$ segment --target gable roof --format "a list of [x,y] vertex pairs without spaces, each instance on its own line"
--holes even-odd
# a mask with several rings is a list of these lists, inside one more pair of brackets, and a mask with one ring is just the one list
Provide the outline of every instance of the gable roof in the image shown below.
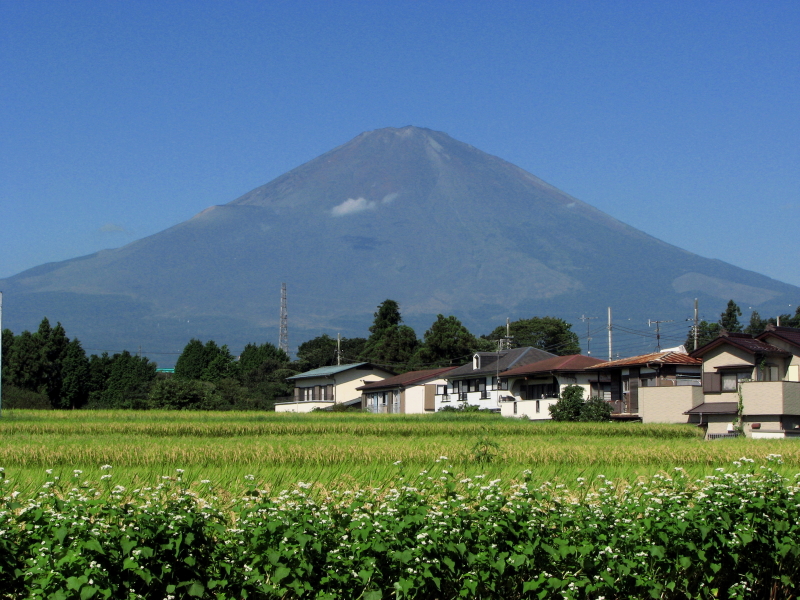
[[551,358],[554,354],[532,347],[525,347],[497,352],[480,352],[476,353],[480,358],[480,368],[474,370],[472,361],[454,369],[446,375],[447,379],[464,378],[473,376],[488,375],[504,372],[515,367]]
[[702,357],[705,353],[722,345],[728,344],[744,351],[750,354],[779,355],[788,355],[790,353],[780,348],[757,339],[748,334],[722,331],[719,337],[694,351],[689,355],[693,357]]
[[558,356],[513,368],[503,373],[503,377],[523,376],[537,373],[559,371],[579,371],[604,362],[603,360],[593,357],[576,354],[574,355]]
[[654,363],[678,365],[701,365],[703,360],[684,353],[669,350],[667,351],[657,352],[604,362],[587,368],[592,370],[599,369],[632,366],[642,366],[650,363]]
[[800,329],[789,327],[780,327],[772,324],[768,324],[764,332],[757,336],[756,340],[762,340],[769,336],[773,336],[778,338],[800,348]]
[[381,367],[377,367],[367,362],[354,363],[343,365],[338,365],[322,367],[292,376],[286,378],[287,381],[292,380],[319,377],[329,377],[336,374],[353,369],[362,369],[369,370],[378,369],[391,374],[391,372]]
[[418,384],[427,381],[441,377],[444,374],[456,368],[457,367],[444,367],[441,368],[407,372],[402,374],[379,381],[371,382],[356,388],[358,390],[366,390],[364,391],[387,388],[404,387]]

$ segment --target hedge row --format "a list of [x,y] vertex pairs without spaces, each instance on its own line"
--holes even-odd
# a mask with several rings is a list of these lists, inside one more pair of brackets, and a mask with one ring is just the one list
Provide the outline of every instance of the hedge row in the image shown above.
[[319,490],[303,482],[273,498],[254,488],[243,498],[222,502],[209,481],[188,488],[178,475],[155,487],[129,490],[113,485],[110,468],[98,486],[82,481],[78,471],[73,482],[53,481],[27,501],[6,482],[0,507],[0,598],[144,598],[157,600],[184,598],[506,598],[793,598],[800,587],[800,513],[798,480],[782,477],[768,464],[757,468],[744,458],[729,472],[722,471],[693,482],[680,469],[623,487],[601,477],[569,486],[533,483],[528,475],[511,487],[479,477],[458,480],[446,468],[419,488],[399,485],[391,492]]

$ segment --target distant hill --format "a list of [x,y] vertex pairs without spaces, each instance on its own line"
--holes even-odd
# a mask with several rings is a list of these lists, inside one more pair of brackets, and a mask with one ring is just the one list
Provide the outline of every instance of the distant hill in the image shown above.
[[[800,299],[800,288],[718,261],[700,257],[647,235],[566,194],[516,166],[436,131],[413,127],[382,129],[365,133],[229,203],[208,208],[184,223],[116,249],[34,268],[0,282],[5,294],[4,326],[16,331],[35,328],[43,315],[65,324],[68,335],[79,337],[87,348],[158,351],[180,350],[191,337],[211,338],[237,349],[247,342],[278,341],[280,283],[287,282],[291,346],[323,332],[365,337],[376,306],[387,297],[399,301],[405,320],[422,334],[438,313],[457,315],[475,334],[487,333],[507,318],[553,315],[572,321],[586,311],[604,318],[607,305],[613,307],[615,316],[645,322],[648,318],[683,319],[691,314],[693,299],[698,296],[706,314],[718,314],[729,298],[770,315]],[[681,218],[665,207],[663,219]],[[174,358],[154,356],[165,365]]]

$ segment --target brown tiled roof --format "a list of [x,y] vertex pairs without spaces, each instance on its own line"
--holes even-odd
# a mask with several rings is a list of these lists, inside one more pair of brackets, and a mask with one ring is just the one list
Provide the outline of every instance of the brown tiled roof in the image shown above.
[[603,362],[602,359],[576,354],[577,355],[558,356],[518,367],[502,373],[503,377],[520,376],[544,372],[559,371],[579,371],[589,367]]
[[686,414],[736,414],[738,411],[738,402],[705,402],[683,413]]
[[656,363],[678,365],[702,365],[702,360],[683,353],[672,351],[658,352],[605,362],[588,368],[594,370],[608,368],[645,365],[649,363]]
[[762,340],[771,335],[781,339],[800,348],[800,329],[788,327],[780,327],[770,324],[769,324],[764,332],[755,339]]
[[790,353],[780,348],[757,339],[748,334],[740,333],[736,333],[722,332],[719,337],[691,353],[692,357],[700,357],[710,350],[726,343],[743,350],[751,354],[782,355],[786,355]]
[[370,390],[387,388],[404,387],[437,378],[454,369],[456,367],[445,367],[441,368],[408,372],[379,381],[369,383],[355,389],[359,390]]

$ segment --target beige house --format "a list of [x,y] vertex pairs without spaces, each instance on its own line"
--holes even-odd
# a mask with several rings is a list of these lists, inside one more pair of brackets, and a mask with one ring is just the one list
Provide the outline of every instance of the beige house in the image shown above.
[[703,396],[701,374],[701,359],[687,354],[682,346],[674,349],[601,363],[587,368],[590,377],[591,397],[599,397],[612,404],[612,418],[619,420],[640,420],[646,423],[688,423],[690,419],[685,412],[703,403]]
[[740,421],[745,435],[756,438],[800,436],[800,329],[769,325],[765,332],[755,338],[747,334],[722,332],[718,338],[693,352],[691,356],[702,359],[703,386],[704,402],[686,412],[691,421],[703,427],[709,437],[732,433]]
[[361,392],[357,389],[366,383],[383,380],[394,375],[394,373],[366,362],[352,364],[331,366],[316,369],[287,378],[287,381],[294,382],[293,401],[275,404],[275,412],[309,412],[316,408],[329,409],[336,404],[361,405]]
[[591,395],[590,374],[584,369],[604,362],[600,359],[581,355],[570,355],[566,356],[558,356],[510,369],[502,374],[501,381],[507,393],[500,398],[501,415],[508,417],[527,418],[531,420],[551,419],[549,407],[555,404],[566,386],[578,385],[584,388],[584,398],[588,399]]
[[445,367],[434,369],[408,372],[379,381],[366,384],[357,388],[362,394],[361,408],[369,412],[378,413],[415,414],[434,413],[442,404],[442,399],[447,393],[447,381],[444,376],[456,367]]

